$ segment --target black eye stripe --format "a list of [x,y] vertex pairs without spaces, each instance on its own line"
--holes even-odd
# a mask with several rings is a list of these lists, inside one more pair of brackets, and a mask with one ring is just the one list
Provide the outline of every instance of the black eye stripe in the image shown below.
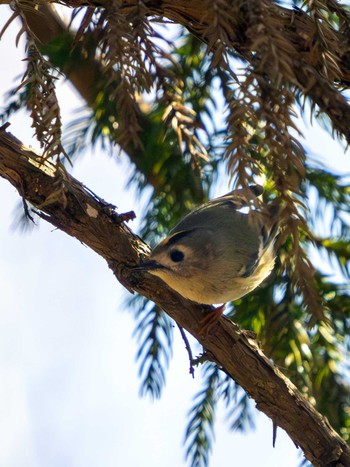
[[179,262],[183,260],[184,258],[184,253],[179,250],[174,250],[170,252],[170,259],[174,262]]
[[168,246],[173,245],[179,241],[181,239],[191,234],[195,229],[189,229],[191,230],[186,230],[177,232],[171,235],[166,240],[162,242],[163,245],[167,245]]

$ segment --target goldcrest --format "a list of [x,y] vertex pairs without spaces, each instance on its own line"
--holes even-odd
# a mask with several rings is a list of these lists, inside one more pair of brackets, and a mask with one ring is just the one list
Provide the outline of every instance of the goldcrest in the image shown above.
[[146,261],[138,267],[160,278],[169,286],[187,299],[203,304],[216,304],[238,299],[255,289],[270,273],[274,265],[274,241],[278,228],[277,216],[279,211],[274,204],[261,211],[250,207],[248,212],[241,212],[241,208],[251,206],[253,198],[262,194],[263,189],[259,186],[250,186],[249,188],[239,189],[201,205],[183,218],[162,242],[158,244]]

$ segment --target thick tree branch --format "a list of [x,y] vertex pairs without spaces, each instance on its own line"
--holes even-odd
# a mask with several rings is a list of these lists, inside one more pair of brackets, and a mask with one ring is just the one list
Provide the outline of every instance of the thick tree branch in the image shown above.
[[278,370],[264,354],[250,334],[225,318],[221,318],[206,337],[200,335],[200,321],[211,308],[189,302],[168,288],[157,278],[134,271],[132,266],[138,263],[140,257],[149,252],[148,246],[127,227],[111,205],[100,199],[75,179],[62,169],[57,169],[48,162],[44,163],[39,156],[23,146],[16,138],[2,129],[0,133],[0,176],[6,179],[17,188],[19,194],[32,204],[45,220],[86,244],[105,259],[117,278],[128,290],[137,292],[156,302],[182,327],[192,334],[204,347],[210,357],[231,376],[256,402],[259,409],[272,419],[274,423],[286,430],[294,442],[303,449],[305,456],[316,466],[350,466],[350,450],[348,446],[287,378]]

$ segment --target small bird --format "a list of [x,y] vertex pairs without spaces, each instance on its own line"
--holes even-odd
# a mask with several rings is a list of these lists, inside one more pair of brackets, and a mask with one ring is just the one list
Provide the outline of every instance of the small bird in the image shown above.
[[[161,278],[168,285],[184,297],[198,303],[212,305],[235,300],[251,292],[269,275],[275,263],[274,242],[278,229],[278,215],[280,210],[276,205],[272,204],[261,211],[250,207],[247,213],[240,210],[249,206],[254,198],[262,194],[263,190],[261,186],[251,186],[248,188],[238,189],[218,198],[212,200],[198,207],[185,216],[171,231],[169,236],[156,246],[147,260],[137,267]],[[211,327],[221,315],[224,307],[215,308],[218,316],[212,319]]]

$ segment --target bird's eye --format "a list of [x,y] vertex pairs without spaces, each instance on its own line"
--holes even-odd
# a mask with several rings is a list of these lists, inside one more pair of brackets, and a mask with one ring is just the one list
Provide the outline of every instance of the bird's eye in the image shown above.
[[178,262],[182,261],[184,257],[184,253],[178,250],[174,250],[170,253],[170,257],[173,262]]

